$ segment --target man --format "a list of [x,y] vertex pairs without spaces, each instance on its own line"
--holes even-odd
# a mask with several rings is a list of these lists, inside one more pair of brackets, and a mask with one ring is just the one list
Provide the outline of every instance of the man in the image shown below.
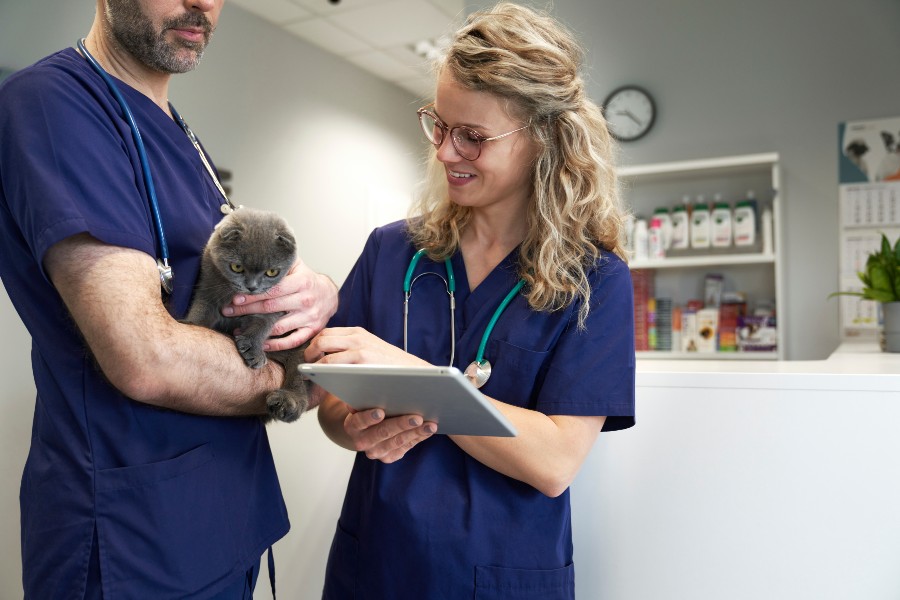
[[[189,304],[203,245],[220,217],[225,201],[194,143],[175,119],[167,99],[170,76],[196,67],[216,25],[224,0],[97,0],[97,12],[83,51],[67,48],[10,77],[0,90],[0,277],[33,339],[32,359],[37,395],[32,440],[20,491],[24,597],[29,598],[241,598],[253,592],[261,554],[288,531],[289,525],[261,415],[265,413],[265,394],[283,382],[283,368],[271,361],[258,371],[245,367],[231,340],[213,331],[179,323]],[[271,298],[238,297],[230,310],[239,313],[289,310],[272,334],[294,332],[270,343],[272,350],[299,345],[322,327],[337,306],[335,284],[298,262]],[[143,137],[175,276],[171,295],[161,291],[156,258],[160,252],[137,146],[123,111],[104,79],[87,61],[89,54],[116,80]]]

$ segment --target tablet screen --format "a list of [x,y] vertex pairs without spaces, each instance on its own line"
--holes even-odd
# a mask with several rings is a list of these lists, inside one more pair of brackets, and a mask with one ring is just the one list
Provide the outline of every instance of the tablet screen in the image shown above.
[[516,430],[506,417],[454,367],[335,364],[305,363],[298,367],[303,375],[356,409],[361,410],[379,407],[389,416],[412,414],[420,415],[426,420],[438,423],[438,434],[477,435],[511,437],[516,436]]

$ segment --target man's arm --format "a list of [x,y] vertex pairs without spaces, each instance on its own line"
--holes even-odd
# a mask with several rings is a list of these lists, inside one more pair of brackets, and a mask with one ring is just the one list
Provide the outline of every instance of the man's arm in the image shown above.
[[252,370],[245,365],[230,338],[209,329],[180,323],[169,315],[161,301],[158,270],[154,259],[141,251],[107,245],[86,234],[79,234],[53,245],[46,253],[44,264],[49,277],[60,294],[103,372],[112,384],[125,395],[140,402],[190,413],[217,415],[265,414],[265,393],[280,386],[284,375],[282,368],[271,360],[262,369]]

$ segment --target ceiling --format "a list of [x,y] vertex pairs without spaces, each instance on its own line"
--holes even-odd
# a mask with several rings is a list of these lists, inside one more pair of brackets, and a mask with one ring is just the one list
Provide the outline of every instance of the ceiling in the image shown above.
[[430,60],[423,55],[439,46],[441,37],[446,35],[462,22],[465,15],[465,0],[331,0],[229,0],[230,4],[238,6],[276,25],[299,38],[344,58],[378,77],[391,82],[421,97],[430,96],[433,84],[430,69]]

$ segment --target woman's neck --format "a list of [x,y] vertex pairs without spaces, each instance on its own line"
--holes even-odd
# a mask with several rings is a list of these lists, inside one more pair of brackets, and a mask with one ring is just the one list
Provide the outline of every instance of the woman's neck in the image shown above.
[[498,219],[480,218],[476,214],[461,233],[460,245],[468,277],[470,289],[475,289],[499,263],[524,240],[526,230],[524,217],[513,219]]

